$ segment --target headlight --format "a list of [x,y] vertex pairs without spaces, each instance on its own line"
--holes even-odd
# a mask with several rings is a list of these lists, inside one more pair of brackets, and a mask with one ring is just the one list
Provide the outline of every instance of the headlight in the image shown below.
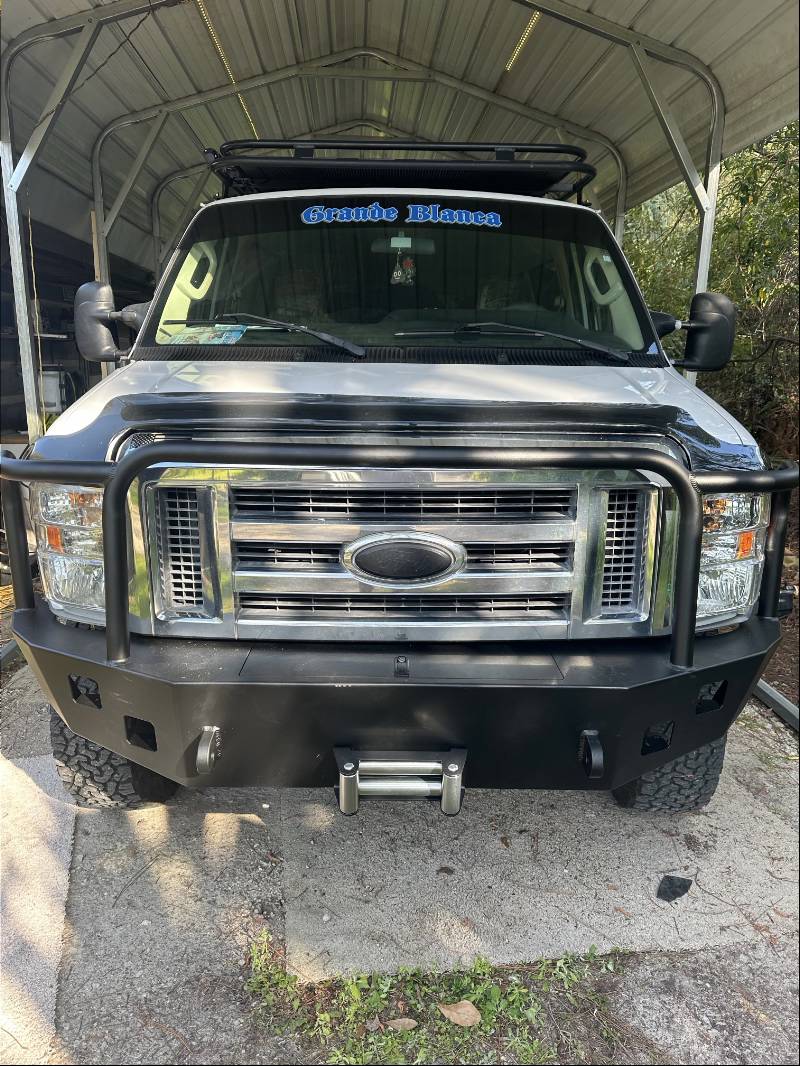
[[32,511],[37,537],[37,551],[45,597],[56,614],[78,621],[103,622],[104,582],[102,533],[102,491],[98,489],[48,484],[40,484],[32,492]]
[[706,624],[746,617],[758,599],[769,513],[769,497],[757,494],[721,494],[703,497],[703,534],[697,610],[698,621]]

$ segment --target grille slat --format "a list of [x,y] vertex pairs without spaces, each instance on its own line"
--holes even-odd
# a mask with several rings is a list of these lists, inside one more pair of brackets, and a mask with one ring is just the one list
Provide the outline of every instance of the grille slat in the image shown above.
[[364,595],[279,595],[254,592],[241,592],[238,596],[240,611],[288,619],[302,619],[326,617],[341,617],[367,619],[406,619],[410,616],[425,620],[534,618],[538,620],[562,620],[566,618],[570,597],[563,595],[460,596]]
[[197,489],[190,487],[172,487],[157,489],[157,531],[161,603],[164,610],[193,614],[201,612],[204,606],[198,500]]
[[352,520],[371,521],[378,519],[424,520],[495,519],[541,521],[575,517],[576,490],[569,488],[498,488],[428,489],[417,491],[366,488],[301,490],[287,487],[237,487],[232,489],[233,512],[236,518],[268,517],[282,519],[348,518]]
[[641,603],[644,571],[643,560],[643,548],[645,535],[644,494],[640,491],[629,489],[614,489],[608,493],[608,509],[605,534],[605,549],[601,604],[602,613],[613,614],[638,611]]
[[[505,571],[538,570],[542,571],[567,569],[571,561],[571,542],[538,542],[529,544],[482,543],[466,544],[468,570],[500,570]],[[312,570],[320,572],[340,569],[339,545],[331,543],[277,543],[253,541],[242,541],[235,545],[237,566],[246,569],[289,569]]]

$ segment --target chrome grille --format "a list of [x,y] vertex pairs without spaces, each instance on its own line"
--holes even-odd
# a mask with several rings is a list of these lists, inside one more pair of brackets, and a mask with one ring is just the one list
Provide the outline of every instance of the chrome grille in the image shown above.
[[557,596],[513,595],[486,597],[481,596],[403,595],[379,595],[369,594],[345,596],[329,595],[274,595],[252,592],[241,592],[238,597],[241,611],[254,611],[261,615],[271,614],[296,618],[312,616],[344,616],[365,619],[401,619],[411,616],[440,620],[458,618],[486,620],[528,618],[557,620],[565,619],[570,597],[565,595]]
[[643,544],[646,533],[644,515],[645,498],[643,492],[633,489],[615,489],[608,492],[608,507],[605,532],[601,606],[603,614],[614,614],[638,610],[641,602],[643,567]]
[[204,602],[197,489],[192,487],[163,487],[156,490],[157,502],[157,532],[161,603],[162,609],[191,614],[203,608]]
[[[571,544],[567,542],[546,542],[522,544],[488,543],[465,544],[468,568],[478,570],[509,570],[514,571],[567,569],[571,558]],[[338,568],[340,563],[339,545],[327,543],[280,543],[239,541],[235,546],[235,563],[244,569],[274,569],[329,570]]]
[[282,519],[313,519],[346,518],[352,521],[402,520],[409,521],[478,519],[531,521],[574,517],[577,492],[571,488],[469,487],[453,489],[397,490],[362,488],[245,487],[239,486],[232,489],[233,517],[268,517]]
[[[611,476],[601,471],[481,471],[414,469],[225,469],[154,467],[145,493],[154,573],[155,633],[264,640],[486,640],[608,637],[651,632],[650,606],[655,568],[659,490],[635,474]],[[376,535],[411,532],[449,540],[466,552],[463,567],[427,584],[381,582],[343,566],[343,549],[355,541]]]

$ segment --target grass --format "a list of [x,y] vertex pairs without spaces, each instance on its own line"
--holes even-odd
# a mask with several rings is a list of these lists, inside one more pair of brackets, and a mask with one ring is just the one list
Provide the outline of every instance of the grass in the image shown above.
[[[272,1031],[292,1036],[306,1056],[302,1061],[344,1064],[468,1063],[517,1063],[522,1064],[647,1062],[662,1061],[655,1049],[643,1046],[641,1038],[613,1018],[596,983],[621,966],[621,955],[570,957],[516,966],[494,966],[479,958],[468,969],[445,972],[401,971],[394,975],[364,974],[305,984],[286,970],[283,953],[266,931],[251,947],[249,990],[255,997],[264,1023]],[[437,1006],[456,1003],[467,999],[479,1012],[480,1022],[464,1028],[447,1019]]]

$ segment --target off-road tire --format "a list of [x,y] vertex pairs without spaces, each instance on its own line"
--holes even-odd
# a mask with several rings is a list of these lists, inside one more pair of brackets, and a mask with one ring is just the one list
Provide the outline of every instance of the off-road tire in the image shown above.
[[646,811],[679,813],[697,810],[707,805],[716,791],[723,766],[726,740],[724,736],[671,761],[612,791],[615,800],[623,807]]
[[65,788],[75,799],[79,806],[109,808],[134,808],[144,804],[163,802],[175,793],[178,785],[170,780],[74,733],[51,707],[50,731],[52,748],[58,774]]

